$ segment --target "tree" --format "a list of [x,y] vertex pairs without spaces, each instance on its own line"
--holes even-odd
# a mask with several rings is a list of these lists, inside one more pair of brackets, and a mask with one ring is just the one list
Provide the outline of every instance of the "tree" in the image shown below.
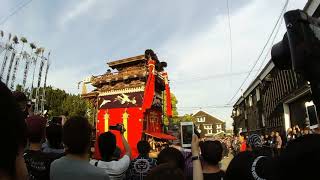
[[[178,113],[177,108],[178,101],[176,97],[172,92],[171,95],[171,102],[173,114],[172,119],[173,124],[175,124],[175,122],[174,122],[177,117],[178,117]],[[163,107],[164,113],[163,111],[164,117],[164,119],[163,120],[165,125],[169,125],[169,121],[167,116],[166,113],[167,110],[166,105],[166,95],[164,95]]]
[[[68,94],[63,90],[59,89],[55,89],[50,86],[51,87],[46,87],[45,105],[45,109],[48,110],[48,115],[51,116],[59,116],[66,113],[67,112],[66,109],[64,109],[63,105],[65,100],[69,94]],[[41,92],[42,92],[41,88],[40,91]]]
[[[76,115],[83,116],[87,117],[91,124],[93,125],[95,120],[95,115],[96,111],[92,104],[78,95],[70,94],[67,93],[63,90],[49,86],[50,87],[46,87],[45,104],[45,108],[48,112],[49,117],[55,116],[66,115],[67,117],[68,118]],[[43,88],[38,89],[41,95],[43,92]],[[36,88],[35,87],[33,91],[35,97]]]
[[193,114],[185,114],[183,117],[184,122],[185,121],[194,122],[195,117],[194,119]]

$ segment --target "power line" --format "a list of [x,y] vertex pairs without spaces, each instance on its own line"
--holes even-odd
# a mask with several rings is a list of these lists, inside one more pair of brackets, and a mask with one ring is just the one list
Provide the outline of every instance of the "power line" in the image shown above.
[[17,13],[23,8],[27,6],[28,4],[32,2],[32,0],[28,0],[30,1],[27,1],[23,3],[23,2],[19,4],[16,8],[16,9],[13,10],[10,14],[3,18],[2,19],[0,22],[0,26],[4,24],[8,19]]
[[278,25],[283,13],[285,10],[288,4],[289,0],[286,0],[286,2],[276,22],[276,23],[273,28],[272,31],[269,36],[267,40],[267,41],[263,47],[263,48],[257,59],[251,68],[248,74],[240,86],[227,104],[230,105],[233,100],[237,95],[238,93],[241,89],[250,76],[250,75],[255,67],[259,61],[269,42],[276,29],[277,25]]
[[186,107],[188,106],[184,107],[177,107],[177,109],[203,109],[214,108],[212,109],[218,108],[216,109],[221,108],[229,108],[233,106],[230,105],[213,105],[209,106],[194,106]]
[[[240,72],[230,73],[218,74],[202,77],[196,78],[185,80],[176,80],[174,79],[170,81],[173,81],[175,84],[186,83],[199,82],[200,81],[212,79],[218,78],[222,78],[235,76],[242,75],[249,73],[249,71],[244,71],[246,72]],[[258,70],[253,70],[256,71]]]
[[[232,35],[231,24],[230,15],[229,0],[227,0],[227,12],[229,31],[229,35],[230,51],[230,73],[232,73],[233,69],[233,56],[232,41]],[[230,79],[230,85],[232,88],[232,79]]]
[[[278,34],[280,29],[281,29],[281,26],[283,22],[283,18],[281,18],[280,23],[277,30],[276,31],[276,32],[271,43],[271,45],[268,51],[269,52],[271,52],[271,50],[273,46],[275,40]],[[270,53],[266,53],[266,54],[262,62],[259,67],[257,72],[255,76],[257,77],[260,72],[260,71],[262,68],[264,64],[264,63],[266,60],[269,54]],[[288,4],[287,7],[286,7],[284,12],[283,10],[283,13],[287,10]]]

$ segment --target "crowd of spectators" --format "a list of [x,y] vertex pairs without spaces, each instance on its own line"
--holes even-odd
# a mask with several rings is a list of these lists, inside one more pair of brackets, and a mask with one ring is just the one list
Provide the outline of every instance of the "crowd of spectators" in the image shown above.
[[[106,180],[110,179],[147,180],[160,179],[171,180],[187,180],[191,179],[200,180],[219,180],[223,179],[227,180],[244,179],[260,180],[269,179],[273,180],[284,179],[315,179],[317,166],[313,166],[320,161],[320,135],[312,134],[306,130],[301,131],[297,126],[288,131],[287,139],[283,139],[278,132],[274,132],[267,136],[262,136],[255,134],[247,135],[243,133],[238,137],[223,137],[216,139],[200,140],[195,134],[192,139],[191,149],[186,149],[177,144],[163,147],[156,160],[148,156],[152,147],[148,141],[142,140],[136,145],[140,156],[132,158],[131,149],[124,135],[125,129],[120,129],[121,141],[125,152],[120,152],[115,135],[110,131],[100,134],[97,141],[101,159],[91,159],[89,155],[91,145],[93,129],[86,118],[78,116],[70,117],[63,125],[58,123],[48,123],[45,117],[28,113],[27,98],[20,93],[13,93],[0,81],[0,112],[2,116],[2,123],[0,127],[0,138],[4,145],[0,151],[0,179],[26,179],[41,180],[50,179],[54,180],[75,179]],[[228,149],[232,149],[234,157],[225,172],[221,168],[220,161],[229,155]]]

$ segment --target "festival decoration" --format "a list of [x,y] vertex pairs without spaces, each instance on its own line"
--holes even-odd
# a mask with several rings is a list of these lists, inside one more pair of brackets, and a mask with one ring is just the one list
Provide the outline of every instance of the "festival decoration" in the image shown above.
[[172,117],[172,109],[171,98],[171,94],[169,84],[168,76],[167,72],[163,72],[162,75],[164,79],[165,85],[166,101],[166,113],[168,118]]
[[151,108],[153,102],[155,86],[155,61],[152,60],[150,56],[147,58],[149,58],[148,62],[149,72],[147,81],[144,93],[144,96],[142,108],[142,112],[144,112],[148,109]]
[[16,76],[17,73],[20,60],[20,59],[24,59],[27,58],[27,54],[25,51],[23,54],[23,51],[25,43],[27,43],[27,39],[23,37],[19,40],[22,42],[22,46],[19,55],[18,53],[18,57],[16,59],[13,70],[13,74],[12,75],[10,88],[13,89],[14,89],[15,82]]
[[[35,114],[40,114],[44,112],[45,90],[48,72],[50,64],[49,59],[50,53],[48,53],[48,56],[44,56],[44,48],[39,48],[33,43],[29,43],[31,51],[27,52],[25,44],[29,41],[24,37],[20,37],[20,42],[18,36],[13,36],[9,32],[7,41],[3,42],[5,35],[1,29],[0,34],[0,56],[3,56],[1,65],[0,70],[0,79],[5,82],[10,89],[14,91],[16,85],[21,85],[21,90],[28,94],[31,101],[35,103],[36,110]],[[33,75],[32,77],[31,88],[28,84],[28,74],[31,64],[33,67]],[[18,82],[17,76],[19,73],[20,69],[22,69],[23,79],[22,77],[22,82]],[[35,82],[33,82],[37,79],[36,89],[36,93],[33,93]],[[24,67],[20,67],[21,61],[25,61],[25,64],[21,65]],[[39,91],[42,87],[43,91],[41,95]],[[45,76],[44,81],[42,77],[43,73]],[[38,58],[41,58],[41,61],[38,61]],[[35,73],[38,72],[38,75]],[[43,83],[43,86],[40,85]]]
[[[118,124],[123,124],[127,131],[124,134],[124,135],[132,149],[133,157],[137,157],[138,153],[136,146],[139,141],[146,136],[156,137],[162,139],[173,140],[177,138],[164,133],[163,122],[162,118],[163,114],[162,110],[163,100],[161,94],[166,88],[165,81],[161,74],[167,63],[160,62],[155,54],[152,50],[146,50],[145,54],[114,61],[108,63],[109,67],[116,70],[115,72],[107,71],[104,75],[92,76],[91,75],[90,82],[96,88],[93,92],[84,93],[80,96],[87,99],[93,103],[97,109],[96,136],[97,138],[102,132],[111,131],[116,135],[117,145],[120,149],[123,149],[122,140],[119,131],[109,129],[109,126],[114,126]],[[95,158],[99,159],[100,155],[97,145],[95,145]],[[167,88],[167,92],[171,90]],[[167,82],[167,87],[170,85]]]

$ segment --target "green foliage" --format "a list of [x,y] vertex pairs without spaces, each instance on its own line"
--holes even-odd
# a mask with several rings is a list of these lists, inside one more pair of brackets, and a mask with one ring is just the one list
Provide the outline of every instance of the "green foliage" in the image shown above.
[[[94,124],[95,116],[96,111],[92,104],[78,95],[70,94],[67,93],[63,90],[55,88],[48,86],[50,87],[46,87],[45,106],[45,110],[48,110],[48,113],[49,117],[54,116],[66,115],[68,119],[68,117],[74,116],[76,115],[83,116],[87,117],[89,121],[93,124]],[[42,88],[38,91],[42,94],[43,90]],[[35,90],[34,88],[33,93],[35,93],[36,89]]]
[[194,122],[194,118],[192,114],[186,114],[182,117],[183,121],[185,121]]
[[64,102],[67,98],[68,94],[63,90],[57,89],[55,89],[51,87],[47,87],[46,90],[46,95],[45,100],[46,98],[45,105],[45,109],[49,111],[48,112],[49,116],[57,116],[61,115],[66,114],[67,111],[63,107]]
[[[174,125],[175,122],[174,122],[176,118],[177,116],[178,118],[178,114],[177,107],[178,101],[176,97],[172,92],[171,95],[171,100],[173,115],[172,120]],[[169,121],[167,116],[166,115],[166,95],[164,95],[164,105],[163,103],[164,109],[163,107],[164,113],[164,124],[167,125],[169,124]]]

